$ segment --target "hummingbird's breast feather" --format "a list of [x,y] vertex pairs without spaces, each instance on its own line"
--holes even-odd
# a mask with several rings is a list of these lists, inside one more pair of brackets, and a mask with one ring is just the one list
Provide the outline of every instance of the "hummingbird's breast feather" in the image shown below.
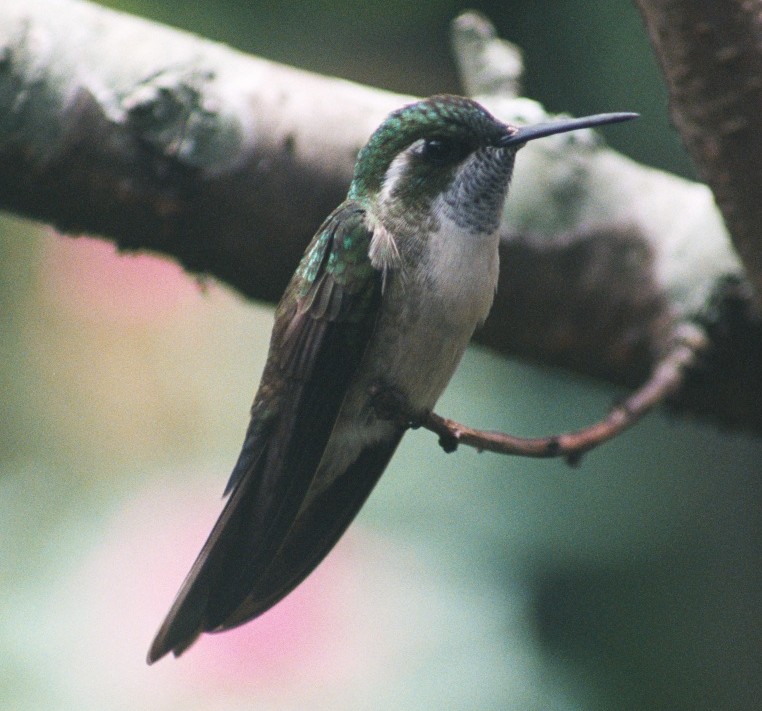
[[394,389],[414,414],[431,410],[450,380],[476,327],[486,318],[494,297],[499,267],[497,234],[469,233],[444,216],[436,232],[429,234],[416,262],[406,260],[404,246],[397,244],[401,258],[389,274],[376,327],[360,367],[349,387],[321,463],[314,492],[318,493],[351,464],[364,449],[395,435],[398,425],[377,418],[371,404],[371,390],[380,385]]
[[376,371],[372,377],[391,385],[405,395],[411,407],[416,410],[431,410],[452,376],[476,328],[486,317],[493,302],[497,281],[499,265],[497,234],[472,233],[463,229],[444,215],[437,220],[439,229],[428,235],[418,263],[412,266],[404,261],[390,284],[389,295],[385,294],[375,336],[366,357],[372,366],[364,372]]
[[380,385],[392,388],[401,396],[414,413],[431,410],[451,378],[476,327],[486,318],[494,297],[499,267],[497,234],[474,234],[465,231],[447,218],[441,218],[438,231],[429,235],[417,263],[406,262],[404,248],[400,245],[401,262],[387,281],[376,328],[357,374],[349,387],[328,447],[321,463],[321,471],[342,472],[362,449],[388,437],[395,429],[394,424],[376,419],[370,401],[370,390]]

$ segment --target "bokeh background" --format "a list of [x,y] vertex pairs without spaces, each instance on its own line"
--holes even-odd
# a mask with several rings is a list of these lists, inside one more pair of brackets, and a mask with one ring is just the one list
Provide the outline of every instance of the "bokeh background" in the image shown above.
[[[659,414],[585,459],[580,469],[463,451],[447,457],[429,433],[411,432],[354,526],[314,576],[274,610],[238,631],[204,638],[179,660],[167,659],[148,669],[143,660],[151,638],[220,509],[222,488],[236,457],[265,355],[272,314],[270,307],[245,301],[223,285],[197,281],[170,263],[147,255],[120,255],[105,241],[61,238],[47,229],[4,215],[0,222],[0,708],[24,710],[411,709],[621,710],[628,709],[757,709],[761,688],[760,466],[762,443],[743,434]],[[445,1],[250,3],[129,0],[107,4],[201,34],[278,61],[412,94],[459,91],[447,35],[450,21],[467,6]],[[636,130],[611,133],[617,149],[644,163],[692,177],[692,168],[667,120],[666,96],[637,13],[626,0],[508,0],[470,5],[489,14],[503,36],[525,48],[526,93],[551,109],[576,114],[635,109],[643,115]],[[575,428],[599,416],[620,391],[562,372],[514,362],[473,347],[437,409],[474,425],[530,435]]]

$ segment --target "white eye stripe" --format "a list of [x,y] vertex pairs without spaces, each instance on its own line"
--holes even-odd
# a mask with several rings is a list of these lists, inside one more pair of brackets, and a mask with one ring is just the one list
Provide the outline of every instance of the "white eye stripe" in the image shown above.
[[420,154],[426,142],[426,139],[420,138],[412,143],[408,148],[406,152],[414,154]]
[[407,171],[411,158],[410,152],[417,143],[423,143],[423,138],[413,144],[407,149],[398,154],[392,161],[387,169],[383,179],[382,187],[379,198],[382,203],[386,202],[391,199],[397,185]]

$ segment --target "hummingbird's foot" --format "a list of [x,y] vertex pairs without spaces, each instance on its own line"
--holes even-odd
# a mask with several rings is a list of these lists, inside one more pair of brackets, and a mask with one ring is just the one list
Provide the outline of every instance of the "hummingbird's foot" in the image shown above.
[[392,421],[406,428],[418,429],[421,425],[426,413],[415,413],[404,394],[394,387],[381,383],[375,383],[369,387],[370,405],[376,417],[382,420]]
[[449,454],[455,452],[458,447],[459,441],[456,436],[450,433],[444,433],[439,436],[438,443],[445,453]]

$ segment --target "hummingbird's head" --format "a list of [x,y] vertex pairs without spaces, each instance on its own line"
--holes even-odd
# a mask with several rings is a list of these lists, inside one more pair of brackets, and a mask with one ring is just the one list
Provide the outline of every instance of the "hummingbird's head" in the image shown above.
[[405,106],[389,115],[373,134],[358,156],[349,197],[366,201],[375,216],[397,232],[404,231],[404,224],[419,230],[429,219],[435,219],[437,211],[448,205],[452,208],[453,219],[479,230],[494,230],[497,224],[518,146],[501,147],[500,142],[510,135],[512,128],[496,119],[474,100],[456,96],[440,95]]
[[555,133],[632,118],[636,114],[607,114],[579,119],[562,120],[520,128],[499,121],[477,102],[460,96],[438,95],[405,106],[389,115],[374,133],[358,155],[349,197],[366,203],[373,216],[397,234],[410,230],[437,229],[437,219],[445,216],[470,233],[492,233],[498,226],[517,151],[530,140]]

